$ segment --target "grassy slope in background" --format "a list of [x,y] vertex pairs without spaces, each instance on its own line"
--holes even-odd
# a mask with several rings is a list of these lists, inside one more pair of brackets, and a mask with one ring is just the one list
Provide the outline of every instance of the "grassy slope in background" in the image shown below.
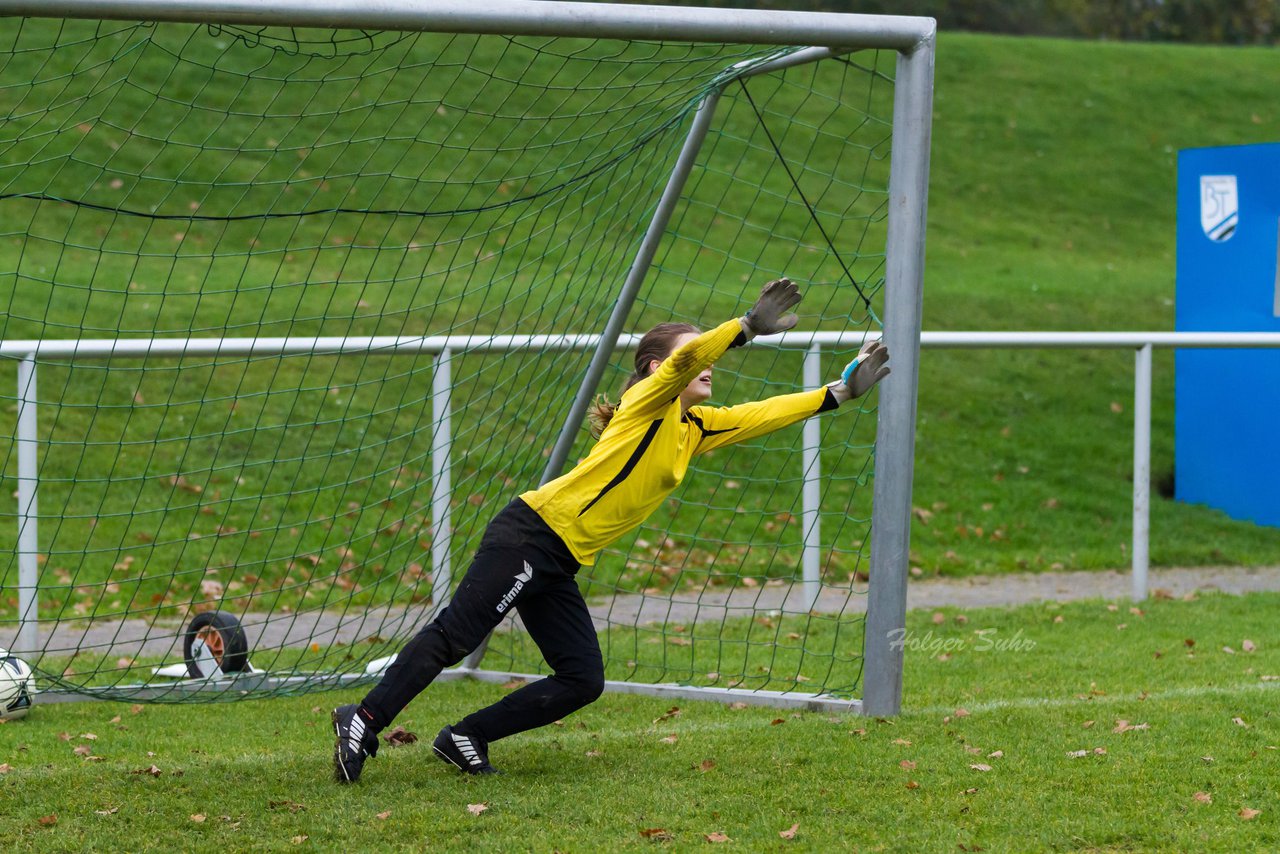
[[[945,34],[938,53],[925,310],[927,329],[1168,329],[1172,326],[1175,156],[1182,147],[1263,141],[1275,137],[1280,120],[1268,95],[1275,81],[1271,51],[1082,43]],[[1132,355],[1107,351],[927,351],[922,359],[913,562],[926,573],[958,574],[1056,567],[1123,567],[1128,561],[1131,456]],[[1228,519],[1219,512],[1157,498],[1152,505],[1151,557],[1156,565],[1280,561],[1280,532]],[[1159,480],[1173,468],[1172,355],[1158,353],[1153,426],[1153,470]],[[188,508],[166,522],[167,529],[187,531],[185,519],[245,531],[254,519],[201,517]],[[200,556],[192,545],[180,546],[194,552],[182,563],[196,573],[177,580],[176,599],[199,583]],[[728,478],[759,466],[759,455],[742,452],[723,461]],[[409,503],[427,494],[422,483],[393,499],[389,516],[412,515]],[[649,304],[674,304],[676,286],[660,278]],[[499,475],[500,462],[471,455],[457,463]],[[59,549],[73,549],[81,522],[63,522]],[[828,500],[841,507],[844,472],[831,472]],[[287,562],[261,568],[260,575],[278,580],[288,572]],[[109,471],[113,463],[106,459],[84,461],[84,471]],[[695,502],[709,486],[706,478],[685,488]],[[293,483],[286,464],[278,469],[275,483]],[[164,388],[147,389],[148,400],[165,400]],[[57,388],[57,369],[52,370],[41,389]],[[203,373],[187,371],[187,382],[208,382]],[[343,508],[321,502],[319,508],[337,517]],[[172,379],[167,371],[152,378],[160,387]],[[162,567],[152,583],[167,582],[169,570]],[[16,475],[16,460],[9,454],[7,475]],[[367,488],[392,492],[382,479]],[[319,431],[316,441],[342,442]],[[733,518],[726,507],[709,514]],[[195,501],[175,490],[178,503]],[[773,572],[786,572],[785,555]],[[89,452],[109,456],[105,445]]]

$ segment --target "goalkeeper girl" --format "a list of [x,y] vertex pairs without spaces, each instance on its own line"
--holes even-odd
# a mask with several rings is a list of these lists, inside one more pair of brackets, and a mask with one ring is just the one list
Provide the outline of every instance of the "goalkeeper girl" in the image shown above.
[[554,672],[441,730],[432,747],[441,758],[472,774],[494,773],[487,747],[499,739],[554,722],[594,701],[603,690],[605,669],[589,610],[574,578],[580,566],[592,564],[600,551],[643,522],[680,483],[693,456],[783,428],[866,393],[889,372],[887,351],[880,342],[869,342],[838,379],[821,388],[724,408],[700,406],[711,394],[712,363],[728,349],[794,327],[798,319],[790,310],[802,300],[797,287],[786,278],[769,282],[750,311],[705,333],[682,323],[661,323],[642,337],[635,358],[635,373],[627,382],[618,405],[598,404],[590,416],[598,442],[577,466],[559,478],[519,496],[492,519],[471,564],[446,608],[406,644],[379,682],[360,703],[338,707],[332,715],[337,738],[333,759],[338,782],[354,782],[379,745],[377,735],[446,667],[462,661],[514,609]]

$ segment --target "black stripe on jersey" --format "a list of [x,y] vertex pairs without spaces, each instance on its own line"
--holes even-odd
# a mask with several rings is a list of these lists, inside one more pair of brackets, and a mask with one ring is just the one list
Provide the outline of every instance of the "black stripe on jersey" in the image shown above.
[[662,424],[663,419],[656,419],[651,424],[633,452],[619,472],[587,505],[582,508],[578,515],[580,517],[609,492],[623,482],[635,468],[655,436]]
[[840,406],[835,398],[830,388],[827,388],[823,400],[816,413],[822,413],[836,409]]
[[683,416],[684,420],[694,424],[701,432],[705,436],[716,435],[736,431],[738,427],[714,430],[708,430],[705,426],[701,418],[690,411]]

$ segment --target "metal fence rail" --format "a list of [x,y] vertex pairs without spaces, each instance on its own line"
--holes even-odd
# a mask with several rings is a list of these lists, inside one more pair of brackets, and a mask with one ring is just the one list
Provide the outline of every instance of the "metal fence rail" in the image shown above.
[[[432,564],[436,601],[445,602],[450,576],[448,549],[451,441],[450,424],[451,358],[468,353],[529,350],[589,350],[598,347],[601,335],[484,336],[171,339],[0,341],[0,358],[19,359],[17,401],[19,615],[18,650],[38,652],[38,454],[40,442],[37,412],[37,361],[111,360],[200,355],[215,357],[279,356],[292,354],[435,355],[432,397]],[[1132,538],[1132,596],[1136,602],[1146,598],[1149,547],[1152,348],[1280,348],[1280,333],[1138,332],[923,332],[920,346],[939,349],[1131,349],[1135,351]],[[820,590],[820,432],[817,420],[809,420],[803,428],[802,573],[806,605],[812,606]],[[850,350],[860,347],[869,333],[790,332],[755,344],[803,352],[803,380],[807,386],[820,385],[822,348]],[[619,349],[635,348],[640,336],[632,334],[619,337]]]

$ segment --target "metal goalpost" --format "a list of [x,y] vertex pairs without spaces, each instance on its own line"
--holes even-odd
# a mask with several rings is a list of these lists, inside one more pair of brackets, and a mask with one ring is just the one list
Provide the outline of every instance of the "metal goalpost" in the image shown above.
[[[851,709],[878,716],[897,714],[901,707],[903,649],[895,642],[905,625],[933,80],[935,25],[932,19],[871,15],[599,4],[533,0],[432,0],[273,0],[0,0],[0,16],[9,16],[487,34],[812,46],[781,54],[727,79],[765,73],[865,48],[896,51],[884,276],[883,338],[892,356],[893,373],[881,384],[878,410],[862,698],[851,701],[817,695],[623,682],[607,682],[609,690],[831,709]],[[605,328],[585,344],[594,350],[543,473],[544,482],[561,474],[586,409],[619,345],[626,342],[623,330],[713,118],[721,89],[712,89],[700,103],[652,219],[632,261]],[[450,354],[493,343],[446,340],[264,339],[225,341],[211,351],[219,354],[281,352],[309,347],[315,352],[388,350],[437,354],[437,368],[447,371]],[[38,585],[34,472],[24,465],[19,469],[19,586],[22,600],[18,635],[23,647],[37,648],[35,596]],[[77,342],[67,354],[74,357],[131,358],[127,348],[112,342]],[[26,377],[36,353],[51,355],[50,342],[4,342],[3,357],[22,359]],[[504,681],[514,674],[480,670],[482,650],[444,678],[470,677]],[[19,424],[19,443],[34,442],[34,412]],[[432,505],[448,513],[447,462],[437,473],[444,483],[443,505],[434,491]],[[43,699],[68,699],[91,692],[63,692]],[[447,385],[435,391],[447,410]],[[155,347],[143,347],[131,357],[157,353]],[[270,681],[270,673],[243,678]]]

